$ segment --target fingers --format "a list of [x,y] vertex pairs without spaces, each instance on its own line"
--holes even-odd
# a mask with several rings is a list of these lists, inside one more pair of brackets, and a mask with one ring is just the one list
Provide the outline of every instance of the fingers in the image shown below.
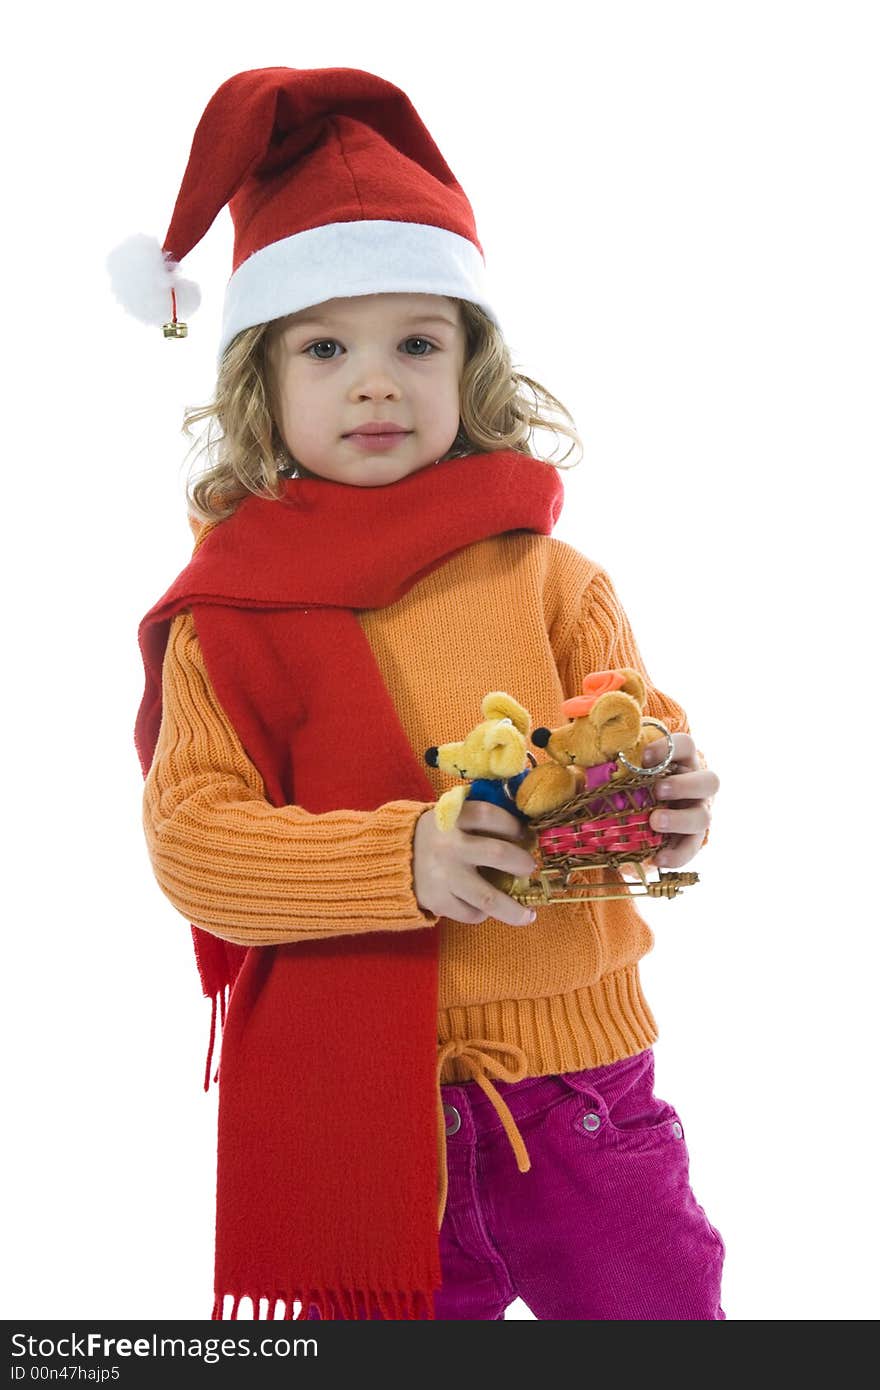
[[472,910],[475,915],[462,919],[471,922],[479,922],[491,917],[512,926],[524,926],[535,920],[535,912],[496,888],[478,873],[476,869],[471,870],[461,866],[450,873],[448,883],[450,891],[459,902]]
[[533,839],[529,827],[517,817],[500,807],[487,803],[467,801],[454,827],[446,830],[439,828],[432,808],[421,815],[416,824],[413,840],[413,885],[417,902],[427,911],[462,922],[477,923],[491,917],[516,927],[535,920],[536,914],[523,906],[479,872],[481,867],[517,878],[530,878],[535,868],[535,861],[525,844]]
[[529,831],[527,825],[518,817],[500,807],[485,801],[470,799],[465,802],[457,822],[458,828],[477,833],[493,835],[497,837],[510,840],[527,838]]
[[508,872],[518,877],[529,877],[535,869],[535,859],[527,849],[510,841],[477,834],[464,834],[462,838],[461,851],[461,859],[466,865],[490,867]]
[[[669,797],[676,799],[698,799],[715,795],[720,787],[720,780],[715,772],[708,769],[688,772],[677,772],[662,779],[657,789],[659,798],[664,801]],[[667,789],[668,797],[663,794],[661,787]]]
[[703,836],[702,834],[673,836],[668,842],[656,861],[658,865],[665,869],[680,869],[690,862],[700,850]]
[[519,838],[528,827],[500,807],[484,802],[485,814],[479,817],[486,828],[481,833],[475,828],[460,827],[460,839],[457,848],[459,858],[449,873],[449,891],[471,911],[466,918],[467,922],[482,922],[490,916],[512,927],[522,927],[535,920],[535,913],[495,886],[480,872],[480,868],[501,870],[518,878],[528,878],[534,873],[535,861],[530,852],[511,838],[498,838],[501,833]]
[[652,830],[661,832],[665,831],[681,835],[702,835],[711,822],[711,817],[705,802],[700,802],[690,807],[673,809],[671,805],[662,809],[652,811],[649,818],[649,823]]
[[[450,892],[475,913],[459,920],[478,922],[490,916],[513,926],[525,925],[535,919],[535,913],[492,884],[477,871],[480,866],[501,870],[517,877],[528,878],[535,869],[535,859],[526,849],[510,841],[472,832],[461,834],[459,861],[450,872],[448,882]],[[508,816],[512,822],[516,817]]]
[[680,763],[686,763],[693,766],[698,766],[696,758],[697,749],[695,741],[692,735],[682,732],[672,734],[673,744],[673,759]]
[[535,920],[535,913],[492,884],[477,871],[480,866],[500,870],[522,878],[530,877],[535,868],[535,858],[521,843],[530,836],[529,828],[522,820],[502,808],[487,802],[469,801],[458,821],[460,861],[450,875],[449,890],[474,913],[463,920],[478,922],[490,917],[514,926],[525,925]]
[[450,894],[449,906],[441,915],[465,924],[477,924],[485,920],[487,914],[462,899]]

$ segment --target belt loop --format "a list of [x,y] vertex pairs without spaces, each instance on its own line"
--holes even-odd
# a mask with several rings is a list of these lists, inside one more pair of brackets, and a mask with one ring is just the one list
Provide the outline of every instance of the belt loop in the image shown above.
[[[599,1113],[603,1121],[607,1121],[609,1117],[609,1107],[605,1098],[601,1092],[588,1085],[577,1084],[571,1079],[566,1079],[565,1085],[576,1093],[584,1103],[585,1107]],[[568,1073],[566,1078],[570,1078],[579,1073]]]

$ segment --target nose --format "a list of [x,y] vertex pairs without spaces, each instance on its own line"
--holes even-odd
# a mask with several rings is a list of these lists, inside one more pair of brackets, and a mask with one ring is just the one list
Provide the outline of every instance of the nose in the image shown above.
[[438,747],[432,746],[425,751],[424,758],[426,763],[430,766],[436,768],[438,764]]
[[376,354],[369,353],[354,367],[353,384],[351,395],[352,400],[358,402],[372,399],[399,400],[401,393],[395,378],[393,368],[386,354],[380,349]]
[[546,748],[551,736],[551,731],[549,728],[541,727],[534,730],[531,737],[534,745],[542,748]]
[[358,403],[362,403],[368,401],[396,401],[401,399],[401,392],[395,387],[385,389],[381,388],[373,389],[366,389],[358,390],[353,393],[353,400]]

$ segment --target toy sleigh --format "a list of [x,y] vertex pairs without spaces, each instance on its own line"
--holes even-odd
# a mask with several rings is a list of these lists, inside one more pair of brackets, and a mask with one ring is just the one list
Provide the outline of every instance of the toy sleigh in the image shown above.
[[[582,899],[623,898],[640,895],[671,898],[700,879],[695,872],[663,871],[652,863],[658,877],[649,880],[644,867],[672,838],[651,828],[650,815],[658,804],[653,787],[672,765],[673,737],[662,721],[642,716],[646,690],[641,675],[629,667],[589,674],[583,681],[583,694],[561,704],[569,721],[555,730],[540,728],[533,731],[530,741],[551,753],[551,761],[537,765],[527,748],[530,714],[505,692],[495,691],[483,698],[483,720],[461,741],[426,750],[428,764],[469,779],[469,786],[452,788],[440,797],[435,810],[440,828],[451,829],[467,797],[489,800],[509,810],[528,826],[527,845],[537,864],[527,879],[486,867],[480,873],[518,902],[533,907]],[[656,737],[648,737],[645,725],[658,729],[666,741],[665,755],[649,767],[642,766],[641,753]],[[638,876],[635,883],[623,878],[619,870],[625,865]]]
[[[666,755],[657,765],[646,768],[634,765],[621,751],[613,761],[585,767],[586,783],[584,790],[545,815],[528,819],[531,841],[527,846],[536,857],[536,869],[529,878],[509,878],[503,889],[518,902],[532,906],[583,899],[622,898],[641,895],[670,898],[699,881],[698,873],[657,870],[658,877],[650,880],[642,866],[671,839],[650,827],[650,816],[657,803],[652,784],[669,769],[673,748],[670,731],[659,721],[645,718],[642,722],[659,728],[667,741]],[[615,874],[624,863],[639,875],[636,884],[623,880]]]

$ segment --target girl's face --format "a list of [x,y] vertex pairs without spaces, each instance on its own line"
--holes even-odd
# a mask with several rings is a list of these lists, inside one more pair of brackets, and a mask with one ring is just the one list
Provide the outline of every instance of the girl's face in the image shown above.
[[[465,332],[455,300],[428,294],[383,293],[327,300],[279,320],[270,337],[269,356],[276,425],[301,474],[364,487],[388,485],[433,463],[451,447],[459,428],[459,385],[465,357]],[[406,430],[388,447],[368,449],[351,435],[370,422],[389,422]]]

